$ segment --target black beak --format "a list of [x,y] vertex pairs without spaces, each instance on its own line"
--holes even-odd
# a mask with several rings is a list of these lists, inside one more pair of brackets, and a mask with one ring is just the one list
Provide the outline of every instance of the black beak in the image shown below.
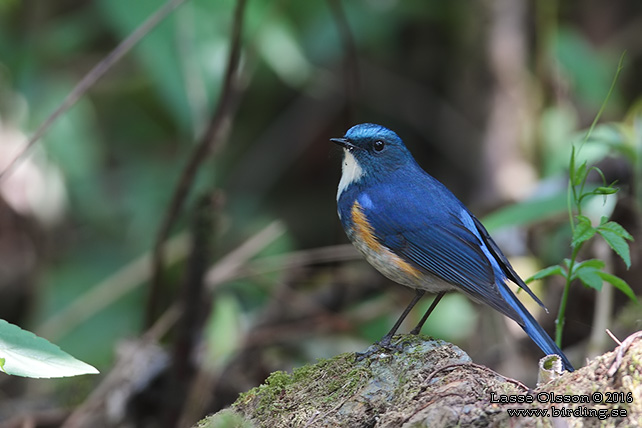
[[354,149],[356,147],[346,138],[342,137],[340,138],[330,138],[330,141],[350,150]]

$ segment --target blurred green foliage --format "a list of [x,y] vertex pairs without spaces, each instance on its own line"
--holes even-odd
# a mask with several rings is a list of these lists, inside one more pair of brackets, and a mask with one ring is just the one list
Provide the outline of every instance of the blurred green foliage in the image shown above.
[[[335,197],[341,155],[330,148],[326,138],[341,135],[352,121],[382,122],[398,131],[424,168],[447,185],[476,212],[499,202],[478,200],[489,183],[483,172],[483,135],[495,80],[489,66],[487,39],[491,10],[482,3],[429,1],[362,0],[341,2],[356,46],[359,83],[354,118],[346,114],[346,45],[330,2],[250,1],[246,12],[242,54],[243,94],[227,140],[216,154],[203,164],[173,235],[185,230],[195,198],[216,188],[223,188],[226,199],[215,245],[215,263],[276,218],[285,221],[287,233],[256,254],[257,259],[346,241],[336,218]],[[35,305],[27,327],[35,329],[115,271],[150,250],[179,174],[207,123],[220,93],[235,1],[192,0],[185,3],[155,29],[52,126],[39,145],[45,159],[64,175],[66,214],[58,224],[43,226],[36,245],[41,256],[34,287]],[[617,29],[634,26],[642,11],[635,1],[617,6],[604,23],[598,5],[568,4],[559,14],[556,33],[546,34],[544,49],[553,65],[546,73],[536,69],[531,52],[526,53],[530,102],[535,112],[535,145],[524,150],[540,177],[530,198],[491,213],[483,220],[490,230],[546,224],[546,232],[537,236],[530,255],[546,266],[568,256],[570,235],[563,220],[566,207],[565,180],[572,144],[592,119],[608,91],[618,55],[638,42]],[[102,0],[87,2],[0,1],[0,126],[13,126],[28,136],[56,107],[81,77],[158,8],[162,2],[150,0]],[[284,283],[298,293],[331,287],[329,280],[347,288],[370,281],[376,289],[386,282],[376,276],[343,283],[328,273],[275,272],[264,275],[249,275],[222,285],[209,328],[218,364],[230,357],[228,336],[252,324]],[[603,120],[620,122],[598,126],[581,153],[591,164],[615,158],[642,177],[640,115],[632,106],[640,102],[640,53],[632,50]],[[55,340],[65,351],[104,370],[113,362],[116,341],[141,333],[147,286],[143,285]],[[425,330],[444,340],[463,341],[478,326],[472,305],[457,295],[443,300]],[[388,296],[364,291],[361,301],[382,301],[389,312],[346,329],[358,346],[385,333],[398,312]],[[181,263],[167,270],[166,302],[176,300],[183,275]],[[539,29],[524,25],[531,40],[538,40]],[[603,23],[602,34],[593,28],[596,17]],[[319,267],[336,273],[335,265]],[[285,301],[283,313],[292,311]],[[622,184],[634,187],[635,179]]]

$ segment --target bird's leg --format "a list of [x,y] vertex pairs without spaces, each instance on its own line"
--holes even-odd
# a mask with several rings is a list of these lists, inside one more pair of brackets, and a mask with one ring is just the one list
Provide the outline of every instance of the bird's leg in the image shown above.
[[437,305],[442,298],[446,294],[443,290],[442,292],[438,293],[428,309],[425,313],[420,321],[414,329],[409,333],[415,335],[420,333],[422,328],[426,321]]
[[424,290],[415,289],[416,293],[413,299],[402,313],[389,332],[378,342],[379,346],[385,348],[389,348],[391,343],[392,338],[395,334],[400,326],[414,306],[415,306],[425,293]]
[[382,348],[387,349],[391,349],[391,340],[404,320],[412,309],[423,296],[426,292],[423,290],[415,289],[416,293],[413,299],[402,313],[389,332],[379,341],[372,346],[364,353],[356,353],[357,359],[359,361],[370,356]]

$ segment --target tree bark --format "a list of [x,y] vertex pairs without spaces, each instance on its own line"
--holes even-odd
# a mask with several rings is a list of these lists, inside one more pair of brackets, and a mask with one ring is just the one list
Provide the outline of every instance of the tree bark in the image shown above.
[[[242,394],[232,407],[202,420],[197,427],[336,427],[511,426],[515,427],[550,426],[642,426],[642,336],[640,332],[633,335],[614,351],[598,357],[573,373],[565,372],[552,381],[533,389],[472,362],[462,350],[449,343],[420,336],[403,336],[399,342],[401,351],[395,352],[380,352],[363,361],[356,361],[353,354],[345,354],[294,370],[292,374],[274,372],[263,385]],[[547,415],[515,416],[510,414],[519,409],[543,412]],[[510,400],[525,401],[517,403],[503,403]]]

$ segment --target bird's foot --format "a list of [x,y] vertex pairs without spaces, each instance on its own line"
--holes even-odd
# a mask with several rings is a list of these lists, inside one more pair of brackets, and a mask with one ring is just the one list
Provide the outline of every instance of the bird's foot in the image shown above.
[[393,344],[391,337],[385,337],[380,341],[376,342],[372,345],[364,352],[356,352],[355,355],[357,361],[361,361],[370,357],[375,354],[388,352],[389,353],[399,352],[403,351],[404,345],[404,341],[400,340]]

